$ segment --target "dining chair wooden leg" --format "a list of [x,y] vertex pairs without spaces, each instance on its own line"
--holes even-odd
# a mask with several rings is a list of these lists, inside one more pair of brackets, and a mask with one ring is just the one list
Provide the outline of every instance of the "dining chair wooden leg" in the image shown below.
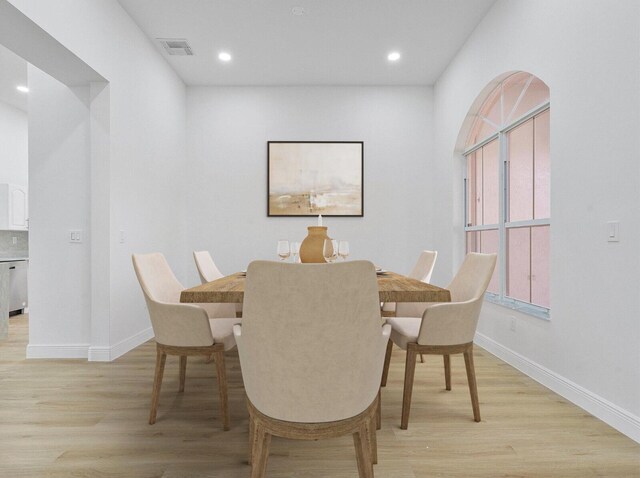
[[164,370],[166,359],[166,354],[157,346],[157,356],[152,395],[151,407],[149,420],[149,424],[153,425],[156,421],[157,411]]
[[255,441],[256,435],[256,422],[250,414],[249,419],[249,431],[248,464],[251,465],[252,463],[252,459]]
[[409,416],[411,404],[412,393],[415,371],[417,352],[415,343],[409,343],[407,347],[407,353],[405,371],[404,387],[402,411],[401,424],[401,429],[406,430],[408,427]]
[[228,389],[227,385],[225,361],[224,355],[224,351],[222,348],[213,353],[216,365],[218,386],[220,398],[220,405],[223,422],[223,430],[227,432],[230,428],[230,420],[228,402]]
[[266,470],[268,459],[271,439],[271,435],[265,430],[264,426],[258,424],[255,431],[256,436],[255,437],[253,452],[251,475],[251,478],[263,478],[266,474]]
[[420,359],[421,363],[424,363],[424,358],[422,353],[420,353]]
[[364,423],[360,426],[359,430],[353,433],[354,447],[355,445],[357,463],[358,467],[359,478],[373,478],[373,467],[370,452],[370,448],[368,444],[366,425]]
[[475,422],[481,422],[479,403],[475,373],[473,357],[473,348],[471,345],[464,353],[464,357],[465,361],[467,376],[471,399],[474,417]]
[[381,390],[379,389],[377,400],[376,413],[376,429],[379,430],[381,429]]
[[186,377],[187,356],[186,355],[182,355],[181,357],[180,355],[180,365],[179,386],[179,392],[184,392]]
[[368,441],[370,450],[371,458],[373,464],[378,464],[377,449],[377,440],[376,419],[373,415],[370,420],[367,421]]
[[387,346],[382,375],[381,386],[385,387],[387,383],[388,374],[393,346],[393,342],[389,339]]
[[[372,460],[372,453],[371,432],[371,417],[369,417],[361,423],[364,428],[365,434],[361,436],[365,446],[368,451],[369,455],[369,459]],[[372,465],[374,463],[371,461]]]
[[450,359],[450,355],[446,354],[443,357],[444,362],[445,380],[446,390],[450,391],[451,389],[451,376]]

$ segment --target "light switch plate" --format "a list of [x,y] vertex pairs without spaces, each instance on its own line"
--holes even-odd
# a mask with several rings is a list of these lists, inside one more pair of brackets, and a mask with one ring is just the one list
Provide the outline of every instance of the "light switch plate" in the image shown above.
[[69,242],[72,243],[82,243],[82,231],[78,230],[71,230],[73,231],[69,231]]

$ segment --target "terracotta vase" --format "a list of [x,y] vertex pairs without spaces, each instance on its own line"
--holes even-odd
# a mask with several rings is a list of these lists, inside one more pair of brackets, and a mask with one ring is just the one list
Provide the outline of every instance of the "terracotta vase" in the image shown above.
[[327,235],[327,227],[323,226],[308,226],[308,234],[301,244],[300,249],[300,259],[302,263],[326,263],[323,254],[324,240],[330,239]]

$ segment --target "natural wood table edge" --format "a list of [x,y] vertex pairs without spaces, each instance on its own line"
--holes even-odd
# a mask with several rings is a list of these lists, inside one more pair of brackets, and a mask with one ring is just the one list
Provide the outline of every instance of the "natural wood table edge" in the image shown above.
[[[392,272],[386,272],[377,276],[379,289],[380,302],[451,302],[449,290]],[[242,303],[244,295],[244,286],[246,274],[238,272],[207,283],[181,291],[180,303]]]

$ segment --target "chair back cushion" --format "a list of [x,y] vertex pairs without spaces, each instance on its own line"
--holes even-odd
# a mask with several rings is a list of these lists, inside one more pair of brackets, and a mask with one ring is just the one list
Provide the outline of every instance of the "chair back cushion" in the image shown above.
[[177,280],[163,254],[159,253],[152,253],[148,254],[135,254],[132,256],[134,267],[145,296],[154,301],[172,303],[179,303],[181,292],[184,288],[181,283]]
[[410,274],[409,277],[419,280],[426,283],[430,282],[437,256],[437,251],[428,251],[426,250],[421,253],[417,262]]
[[473,341],[483,301],[484,295],[492,276],[495,267],[497,254],[468,253],[459,271],[449,286],[452,302],[428,305],[424,312],[417,342],[422,345],[452,345],[465,344]]
[[217,267],[208,251],[194,251],[193,254],[197,269],[202,283],[207,283],[223,277],[223,275]]
[[175,346],[208,346],[214,343],[207,314],[204,309],[195,305],[179,303],[182,286],[173,273],[164,256],[158,252],[149,254],[133,254],[132,259],[135,272],[143,291],[155,336],[156,341],[161,344]]
[[270,417],[288,421],[309,423],[334,421],[352,417],[364,411],[374,400],[379,390],[386,340],[382,335],[378,288],[374,265],[366,260],[331,264],[294,264],[257,261],[250,264],[247,273],[241,334],[237,339],[243,377],[248,398],[258,410]]
[[477,298],[482,298],[492,277],[496,262],[497,254],[472,253],[467,254],[467,255],[457,274],[447,288],[451,291],[451,302],[462,302]]

